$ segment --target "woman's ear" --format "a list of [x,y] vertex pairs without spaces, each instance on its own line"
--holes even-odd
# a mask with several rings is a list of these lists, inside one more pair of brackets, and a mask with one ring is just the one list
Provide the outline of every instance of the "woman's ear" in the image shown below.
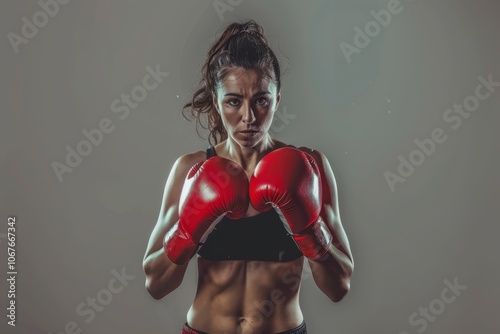
[[282,93],[278,92],[276,100],[277,101],[276,104],[275,111],[277,110],[281,99],[281,94]]

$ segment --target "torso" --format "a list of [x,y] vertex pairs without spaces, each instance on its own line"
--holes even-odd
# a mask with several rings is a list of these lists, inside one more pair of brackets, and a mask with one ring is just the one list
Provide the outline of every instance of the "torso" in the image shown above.
[[[241,260],[212,261],[197,256],[199,276],[196,295],[187,317],[188,324],[193,328],[210,333],[239,333],[243,334],[258,333],[277,333],[297,327],[303,322],[303,316],[299,306],[299,299],[300,279],[303,267],[304,257],[286,262],[276,262]],[[250,204],[245,216],[253,216],[259,214]],[[275,149],[288,146],[282,142],[276,141]],[[218,156],[226,157],[220,150],[221,144],[215,147]],[[200,161],[205,160],[206,156],[204,151],[199,151]],[[254,170],[246,170],[249,180]]]
[[211,261],[198,257],[198,268],[199,272],[198,287],[194,301],[187,315],[188,323],[193,328],[211,333],[277,333],[297,327],[302,323],[303,317],[299,305],[299,297],[300,280],[304,258],[302,257],[290,262],[269,262],[240,260],[234,261]]

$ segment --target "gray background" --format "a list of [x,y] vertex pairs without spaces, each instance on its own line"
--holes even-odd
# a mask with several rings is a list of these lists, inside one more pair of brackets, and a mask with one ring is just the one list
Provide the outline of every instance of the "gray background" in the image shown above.
[[[184,120],[179,111],[195,90],[206,51],[223,25],[252,18],[261,24],[281,62],[284,73],[280,111],[296,117],[274,132],[277,138],[291,144],[316,148],[328,156],[337,179],[342,219],[356,260],[349,296],[337,304],[330,302],[306,275],[303,279],[300,298],[302,310],[311,333],[418,333],[423,327],[411,325],[408,317],[440,297],[446,279],[468,286],[423,332],[427,333],[499,333],[500,295],[497,237],[500,211],[499,88],[455,131],[442,119],[445,111],[474,93],[480,75],[500,82],[499,1],[459,1],[401,0],[403,10],[348,63],[339,46],[341,42],[354,44],[354,29],[374,20],[369,11],[386,9],[388,1],[232,1],[232,10],[218,16],[212,1],[74,1],[60,6],[59,12],[15,53],[6,35],[10,32],[21,34],[23,15],[33,22],[33,15],[42,9],[36,1],[10,1],[1,3],[1,111],[0,139],[1,183],[0,268],[6,272],[7,216],[17,216],[17,327],[6,325],[7,281],[0,284],[2,314],[1,333],[59,333],[73,320],[84,333],[178,333],[195,294],[197,271],[192,260],[180,289],[158,302],[146,293],[141,263],[148,239],[156,220],[166,177],[175,159],[182,154],[206,148],[208,141],[198,138],[193,124]],[[442,128],[448,137],[405,181],[390,191],[383,172],[397,172],[399,154],[406,158],[417,148],[413,140],[429,138],[434,128]],[[109,118],[116,127],[59,183],[51,165],[54,161],[64,163],[67,144],[74,149],[83,138],[82,130],[96,129],[103,118]],[[147,67],[157,66],[170,75],[122,120],[110,108],[113,101],[142,83]],[[90,321],[76,312],[77,306],[106,289],[113,273],[122,270],[135,277]]]

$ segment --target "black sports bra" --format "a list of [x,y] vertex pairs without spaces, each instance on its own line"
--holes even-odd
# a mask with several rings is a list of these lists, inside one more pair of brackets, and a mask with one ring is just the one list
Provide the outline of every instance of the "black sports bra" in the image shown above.
[[[271,209],[272,210],[236,220],[224,216],[209,235],[197,253],[203,258],[209,260],[246,260],[280,262],[285,262],[297,259],[302,256],[302,253],[289,233],[288,233],[275,210]],[[207,159],[216,155],[214,147],[211,146],[207,148]]]

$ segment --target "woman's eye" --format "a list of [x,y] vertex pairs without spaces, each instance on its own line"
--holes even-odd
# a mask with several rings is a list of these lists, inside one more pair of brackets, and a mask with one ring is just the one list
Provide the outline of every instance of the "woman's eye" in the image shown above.
[[265,98],[259,98],[257,101],[258,104],[264,105],[269,101]]
[[[235,107],[240,105],[240,101],[237,99],[233,99],[231,100],[227,100],[226,103],[230,106]],[[260,98],[256,100],[256,103],[260,105],[265,105],[269,102],[267,98]]]

